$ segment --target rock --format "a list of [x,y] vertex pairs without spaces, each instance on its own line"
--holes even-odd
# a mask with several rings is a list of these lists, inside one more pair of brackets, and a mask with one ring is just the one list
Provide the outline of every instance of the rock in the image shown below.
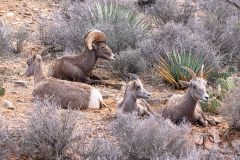
[[15,109],[15,107],[12,102],[5,99],[3,99],[3,103],[2,104],[4,108],[9,109],[13,109],[11,110]]
[[13,81],[15,87],[20,87],[18,86],[25,87],[26,87],[28,82],[23,80],[15,80],[17,81]]
[[14,15],[14,13],[13,12],[9,12],[4,16],[9,17],[15,16]]
[[207,138],[205,139],[204,140],[204,147],[207,149],[212,149],[214,145],[213,142],[209,141],[211,140]]
[[197,133],[195,134],[194,134],[193,138],[194,142],[198,145],[202,145],[204,140],[203,135],[198,133]]
[[219,131],[215,129],[212,129],[208,130],[208,132],[212,138],[213,143],[217,143],[221,142],[219,134]]
[[221,117],[214,117],[213,119],[216,124],[216,125],[222,123],[223,122],[223,118]]

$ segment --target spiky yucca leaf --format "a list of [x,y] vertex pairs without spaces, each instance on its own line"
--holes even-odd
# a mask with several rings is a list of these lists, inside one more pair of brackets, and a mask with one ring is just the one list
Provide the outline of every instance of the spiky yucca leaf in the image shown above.
[[91,15],[90,20],[89,18],[88,23],[90,23],[93,25],[98,22],[111,22],[114,24],[120,21],[125,22],[132,26],[140,26],[144,29],[147,29],[149,25],[149,24],[146,18],[145,17],[124,5],[122,5],[116,1],[112,0],[100,1],[98,1],[94,3],[93,4],[94,7],[89,7],[89,13],[86,13]]
[[[181,51],[182,52],[176,51],[174,51],[170,53],[166,53],[164,57],[160,57],[159,63],[156,67],[158,74],[163,77],[166,81],[174,85],[178,88],[180,88],[179,81],[180,80],[188,81],[191,79],[191,75],[185,70],[180,67],[183,66],[187,67],[191,69],[192,69],[198,76],[201,69],[201,67],[204,63],[205,61],[204,57],[195,55],[191,52]],[[212,65],[205,65],[204,68],[204,79],[207,79],[212,69]]]

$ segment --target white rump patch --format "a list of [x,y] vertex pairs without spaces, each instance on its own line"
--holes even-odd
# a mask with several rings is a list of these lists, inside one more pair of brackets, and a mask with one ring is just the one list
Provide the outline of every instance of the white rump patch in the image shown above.
[[98,92],[100,91],[94,88],[92,88],[91,91],[90,95],[90,99],[88,107],[90,109],[100,109],[101,104],[102,100],[102,96],[100,92]]

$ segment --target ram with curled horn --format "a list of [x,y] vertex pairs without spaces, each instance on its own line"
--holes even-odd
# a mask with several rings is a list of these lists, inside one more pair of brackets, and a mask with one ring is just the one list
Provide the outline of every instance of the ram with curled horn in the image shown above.
[[181,67],[186,70],[191,74],[192,78],[190,82],[183,81],[179,81],[179,83],[183,86],[188,87],[187,91],[185,94],[181,95],[172,95],[168,100],[165,107],[162,112],[163,117],[168,118],[177,123],[180,122],[185,119],[190,121],[194,123],[198,123],[204,127],[208,125],[208,122],[213,123],[212,121],[207,121],[202,112],[201,108],[199,104],[199,100],[208,101],[209,97],[209,96],[206,91],[206,87],[207,83],[203,78],[203,69],[204,68],[203,64],[199,75],[201,77],[197,77],[196,75],[190,68],[186,67]]
[[99,58],[105,59],[111,61],[111,60],[115,60],[115,57],[112,51],[108,46],[106,42],[107,37],[106,36],[102,31],[94,29],[95,30],[90,30],[84,37],[85,46],[81,54],[80,54],[73,56],[64,56],[56,60],[51,70],[51,71],[50,75],[55,78],[73,81],[81,82],[92,85],[99,84],[101,85],[112,86],[116,88],[121,88],[122,84],[116,84],[105,81],[100,78],[92,73],[98,59]]

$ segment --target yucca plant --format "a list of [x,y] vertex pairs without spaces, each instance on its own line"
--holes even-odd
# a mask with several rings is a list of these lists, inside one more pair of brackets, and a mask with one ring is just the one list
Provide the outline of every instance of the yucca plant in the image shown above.
[[85,14],[89,14],[91,16],[84,22],[87,22],[93,25],[94,25],[99,22],[110,22],[114,24],[115,24],[121,21],[123,22],[127,22],[129,25],[136,26],[140,26],[144,29],[147,29],[148,25],[147,20],[144,16],[138,13],[131,8],[128,7],[128,6],[120,4],[119,2],[110,0],[105,0],[107,1],[98,1],[94,3],[93,2],[93,7],[90,7],[88,8],[89,12]]
[[191,69],[198,75],[201,69],[201,67],[204,63],[204,78],[207,79],[212,69],[212,65],[205,64],[205,59],[203,56],[199,55],[195,55],[194,53],[185,51],[174,51],[170,53],[166,52],[165,56],[160,57],[159,63],[156,66],[157,73],[165,80],[169,83],[173,84],[174,85],[179,89],[180,88],[179,81],[180,80],[188,81],[191,79],[191,75],[185,70],[180,67],[183,66],[187,67]]

